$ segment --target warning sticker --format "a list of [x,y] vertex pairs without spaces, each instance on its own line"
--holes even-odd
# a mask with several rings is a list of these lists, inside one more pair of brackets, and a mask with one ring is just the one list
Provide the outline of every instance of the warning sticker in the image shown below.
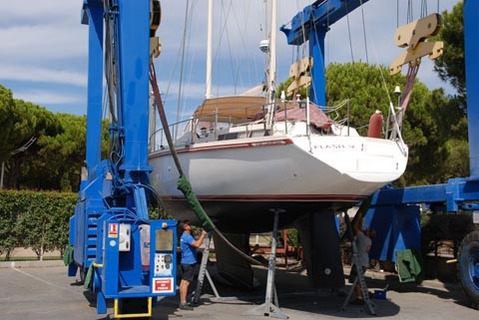
[[152,293],[172,293],[174,292],[174,288],[173,284],[174,284],[173,278],[153,278],[152,281],[153,281],[152,286]]
[[111,238],[117,238],[118,236],[118,223],[109,223],[108,232],[108,237]]

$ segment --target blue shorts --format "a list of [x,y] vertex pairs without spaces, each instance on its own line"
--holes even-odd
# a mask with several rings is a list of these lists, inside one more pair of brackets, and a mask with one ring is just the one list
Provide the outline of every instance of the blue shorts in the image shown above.
[[197,263],[195,264],[181,264],[181,273],[182,271],[181,279],[186,281],[191,282],[193,281],[196,275],[197,268],[198,264]]

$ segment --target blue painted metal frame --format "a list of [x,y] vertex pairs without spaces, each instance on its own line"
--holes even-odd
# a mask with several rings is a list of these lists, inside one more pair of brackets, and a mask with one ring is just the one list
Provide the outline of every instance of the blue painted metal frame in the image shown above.
[[319,0],[306,7],[300,12],[294,16],[291,22],[291,28],[289,29],[285,26],[281,26],[280,30],[285,33],[289,45],[300,45],[309,39],[309,45],[310,55],[313,59],[313,66],[311,71],[312,83],[310,90],[310,98],[312,102],[324,108],[326,105],[325,86],[326,87],[324,58],[324,42],[327,31],[329,31],[330,26],[346,15],[370,0]]
[[[464,25],[467,104],[468,126],[470,157],[470,177],[449,179],[446,184],[442,184],[391,189],[383,189],[376,192],[373,196],[368,216],[375,218],[376,214],[386,211],[394,212],[402,208],[413,207],[418,204],[425,203],[444,212],[457,212],[461,210],[479,210],[479,138],[477,132],[479,125],[479,62],[479,22],[477,18],[479,11],[479,1],[465,0],[464,5]],[[477,265],[475,271],[471,269],[470,274],[477,274]]]
[[101,137],[102,127],[102,101],[103,61],[103,5],[101,1],[85,1],[84,6],[83,15],[85,22],[89,25],[88,70],[87,113],[88,114],[87,121],[86,154],[86,164],[88,171],[89,177],[94,177],[96,168],[101,160],[101,140],[97,137]]
[[479,61],[477,58],[479,55],[479,21],[476,19],[479,12],[479,1],[466,0],[464,3],[464,24],[467,100],[468,127],[470,155],[470,168],[471,176],[466,178],[455,178],[451,179],[445,184],[410,187],[398,189],[384,189],[377,192],[373,197],[372,206],[387,205],[395,205],[421,203],[428,203],[438,205],[442,204],[447,212],[456,212],[461,209],[464,210],[477,210],[479,199],[479,138],[477,132],[477,128],[479,128]]
[[149,173],[152,169],[148,164],[148,129],[149,95],[149,62],[150,56],[149,29],[150,1],[133,1],[119,0],[119,23],[116,28],[119,40],[118,53],[119,60],[117,72],[120,76],[120,84],[118,88],[118,108],[121,112],[121,125],[124,132],[124,142],[125,154],[121,169],[125,171],[125,180],[132,181],[136,179],[133,173],[144,172]]
[[[150,40],[150,0],[112,0],[107,2],[107,7],[101,0],[83,0],[82,23],[89,25],[89,41],[87,129],[86,163],[88,171],[88,178],[81,182],[78,202],[73,216],[70,221],[70,244],[74,246],[74,265],[69,266],[68,276],[75,276],[78,265],[82,272],[94,267],[93,288],[97,295],[97,313],[107,313],[107,299],[137,298],[172,295],[176,294],[176,236],[177,222],[173,220],[149,220],[148,206],[145,185],[149,185],[149,175],[153,168],[148,165],[148,135]],[[113,103],[116,108],[116,120],[110,124],[110,138],[115,141],[116,158],[110,157],[106,160],[101,160],[103,84],[103,74],[105,50],[112,47],[103,47],[104,41],[112,41],[104,38],[104,22],[112,23],[114,51],[108,54],[115,56],[116,92]],[[155,255],[159,252],[152,249],[149,256],[150,266],[142,265],[141,254],[145,247],[156,243],[156,229],[170,230],[173,235],[171,250],[165,250],[172,258],[171,276],[167,271],[170,291],[155,290],[154,283],[161,281],[162,275],[156,274]],[[120,251],[120,236],[109,229],[112,225],[119,226],[126,223],[131,229],[129,250]],[[151,230],[149,242],[140,240],[142,225],[148,225]]]

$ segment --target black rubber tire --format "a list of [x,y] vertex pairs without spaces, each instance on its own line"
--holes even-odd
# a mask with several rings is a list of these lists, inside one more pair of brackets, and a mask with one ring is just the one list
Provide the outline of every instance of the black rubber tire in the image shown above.
[[464,291],[466,297],[472,308],[478,309],[479,305],[479,277],[477,274],[477,266],[479,263],[479,229],[470,233],[462,240],[458,254],[458,264],[457,268],[458,272],[458,278]]

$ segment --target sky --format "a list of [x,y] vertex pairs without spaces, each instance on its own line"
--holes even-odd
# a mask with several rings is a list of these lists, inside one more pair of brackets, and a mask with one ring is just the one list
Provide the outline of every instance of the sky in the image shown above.
[[[11,90],[15,98],[33,102],[51,111],[79,115],[86,114],[87,77],[88,27],[80,23],[82,0],[52,0],[20,1],[0,0],[0,84]],[[162,0],[162,21],[157,34],[162,40],[162,54],[156,61],[158,80],[169,116],[177,113],[176,120],[187,117],[202,101],[205,91],[205,75],[207,0],[189,0],[188,20],[185,16],[187,0]],[[215,6],[215,28],[213,51],[213,95],[217,96],[240,93],[264,81],[265,58],[258,48],[259,42],[266,37],[267,23],[265,19],[264,0],[239,0],[233,1],[221,0]],[[397,24],[401,25],[407,22],[407,0],[399,0],[399,14],[396,9],[397,0],[371,0],[332,26],[326,40],[326,63],[335,62],[367,61],[373,64],[388,65],[403,51],[393,45],[393,37]],[[287,45],[284,34],[278,31],[278,82],[285,80],[297,49]],[[295,14],[312,1],[301,0],[278,0],[278,26],[288,23]],[[442,87],[452,94],[451,87],[439,79],[433,71],[433,64],[426,58],[417,77],[432,89]],[[455,0],[427,0],[428,14],[438,11],[449,10],[459,1]],[[422,0],[412,0],[414,20],[420,17]],[[184,32],[186,36],[184,54],[181,46]],[[354,49],[351,57],[350,41]],[[180,93],[180,77],[183,81]],[[366,39],[362,34],[366,30]],[[185,19],[188,23],[185,30]]]

